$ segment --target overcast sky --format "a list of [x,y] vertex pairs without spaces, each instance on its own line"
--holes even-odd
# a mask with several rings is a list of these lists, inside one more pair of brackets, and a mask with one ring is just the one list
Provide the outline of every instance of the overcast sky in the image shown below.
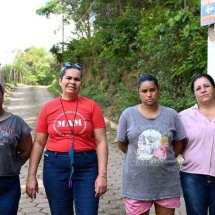
[[45,47],[48,51],[50,47],[51,48],[53,44],[62,41],[61,21],[61,17],[53,17],[50,19],[45,18],[47,17],[40,16],[36,14],[36,10],[41,7],[45,5],[46,0],[0,0],[0,63],[3,65],[11,62],[12,57],[13,59],[13,54],[16,49],[24,49],[32,46],[41,47]]

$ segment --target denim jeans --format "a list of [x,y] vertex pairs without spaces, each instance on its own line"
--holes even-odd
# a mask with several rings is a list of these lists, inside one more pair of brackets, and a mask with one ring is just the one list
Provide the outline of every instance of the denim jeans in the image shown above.
[[16,176],[12,176],[0,177],[0,214],[5,215],[17,215],[18,208],[19,202],[21,195],[20,180],[18,175]]
[[208,208],[209,210],[209,215],[215,215],[215,177],[207,176],[208,175],[194,174],[187,173],[180,171],[181,183],[186,207],[187,215],[207,215],[208,213]]
[[73,215],[73,203],[74,201],[75,211],[76,215],[97,215],[98,213],[99,198],[95,198],[95,181],[97,177],[98,173],[98,165],[97,154],[95,150],[87,152],[74,152],[74,172],[72,178],[72,188],[69,188],[68,183],[69,178],[70,174],[70,161],[68,153],[62,153],[46,151],[44,154],[44,159],[43,180],[46,193],[49,203],[52,215]]

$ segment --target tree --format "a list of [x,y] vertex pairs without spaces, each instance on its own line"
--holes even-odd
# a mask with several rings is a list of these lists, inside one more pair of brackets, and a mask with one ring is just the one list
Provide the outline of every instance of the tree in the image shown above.
[[46,6],[38,10],[39,15],[63,14],[67,23],[74,21],[76,24],[76,29],[71,40],[65,43],[64,53],[61,52],[60,44],[56,44],[51,51],[60,62],[67,61],[83,63],[84,69],[84,82],[82,94],[92,98],[99,102],[101,106],[106,107],[108,111],[107,113],[117,117],[122,110],[131,105],[139,102],[136,90],[136,81],[139,75],[150,73],[154,75],[158,78],[162,91],[160,99],[161,103],[174,108],[179,111],[184,108],[190,106],[193,101],[188,89],[191,78],[196,74],[206,72],[207,56],[207,30],[200,27],[200,7],[199,2],[192,0],[165,0],[113,0],[109,1],[105,0],[84,0],[70,1],[67,0],[61,1],[54,0],[47,3]]
[[32,47],[28,48],[23,51],[19,50],[12,65],[13,69],[14,72],[15,70],[16,77],[15,82],[30,84],[34,84],[47,85],[51,84],[53,79],[55,79],[56,75],[56,74],[60,69],[60,65],[56,64],[54,58],[51,53],[46,51],[45,48],[41,48]]

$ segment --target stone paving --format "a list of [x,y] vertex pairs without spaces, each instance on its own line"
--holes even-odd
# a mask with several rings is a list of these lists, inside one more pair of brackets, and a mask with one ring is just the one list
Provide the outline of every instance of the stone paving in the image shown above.
[[[116,130],[112,128],[108,129],[109,152],[108,175],[108,190],[105,195],[101,198],[100,203],[99,215],[125,215],[124,207],[123,203],[123,199],[120,194],[121,192],[121,186],[122,166],[124,157],[123,153],[119,150],[115,141],[114,141]],[[39,111],[43,104],[53,98],[51,94],[47,92],[46,87],[32,86],[27,86],[21,85],[15,89],[13,93],[8,96],[6,103],[7,109],[15,114],[17,114],[24,118],[27,123],[34,129],[35,125]],[[45,193],[42,180],[42,160],[41,160],[38,171],[39,192],[36,199],[32,200],[28,198],[25,192],[26,178],[27,176],[28,162],[23,166],[21,172],[20,176],[21,180],[21,186],[22,194],[20,202],[18,215],[49,215],[50,213],[48,202]],[[176,215],[186,215],[184,205],[183,199],[181,208],[176,210]],[[150,214],[151,215],[155,214],[154,210],[152,207]],[[32,133],[34,134],[34,130]]]

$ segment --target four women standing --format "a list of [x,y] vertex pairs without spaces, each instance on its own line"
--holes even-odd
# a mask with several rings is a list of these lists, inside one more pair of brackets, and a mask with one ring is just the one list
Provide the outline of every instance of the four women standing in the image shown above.
[[[215,135],[215,83],[211,76],[204,74],[195,77],[191,84],[191,89],[197,101],[196,105],[180,113],[181,122],[175,110],[163,106],[158,103],[159,87],[157,79],[151,75],[141,76],[138,81],[138,90],[141,100],[141,104],[126,109],[120,117],[117,137],[119,147],[125,154],[123,174],[123,188],[122,193],[125,198],[125,207],[127,215],[148,215],[150,208],[154,204],[157,215],[173,215],[175,208],[180,206],[181,191],[178,170],[177,155],[183,152],[184,161],[182,165],[180,175],[186,206],[187,214],[198,215],[196,214],[207,215],[208,208],[210,215],[215,215],[215,147],[214,143]],[[62,89],[62,96],[44,105],[38,119],[34,144],[31,156],[26,191],[31,198],[35,198],[38,187],[36,173],[45,146],[43,179],[52,214],[73,214],[73,201],[75,205],[76,215],[97,215],[98,209],[99,197],[107,191],[107,167],[108,151],[104,120],[101,110],[94,101],[78,95],[81,85],[82,74],[80,65],[67,63],[65,68],[62,72],[59,83]],[[11,141],[11,159],[15,161],[10,166],[4,165],[6,161],[1,158],[0,180],[0,192],[3,188],[1,184],[12,183],[4,197],[0,194],[1,204],[0,211],[9,211],[4,208],[8,205],[9,197],[13,196],[14,202],[8,214],[16,214],[20,195],[20,188],[18,175],[21,165],[28,159],[31,148],[31,130],[22,119],[7,112],[1,108],[1,119],[0,124],[3,132],[5,126],[14,126],[16,121],[22,124],[17,131],[15,127],[13,132],[18,132],[18,142]],[[0,85],[1,102],[5,93]],[[6,142],[3,142],[0,146],[1,152]],[[185,147],[185,132],[188,141]],[[11,139],[4,136],[9,143]],[[13,158],[14,153],[19,153]],[[185,129],[184,133],[182,122]]]

